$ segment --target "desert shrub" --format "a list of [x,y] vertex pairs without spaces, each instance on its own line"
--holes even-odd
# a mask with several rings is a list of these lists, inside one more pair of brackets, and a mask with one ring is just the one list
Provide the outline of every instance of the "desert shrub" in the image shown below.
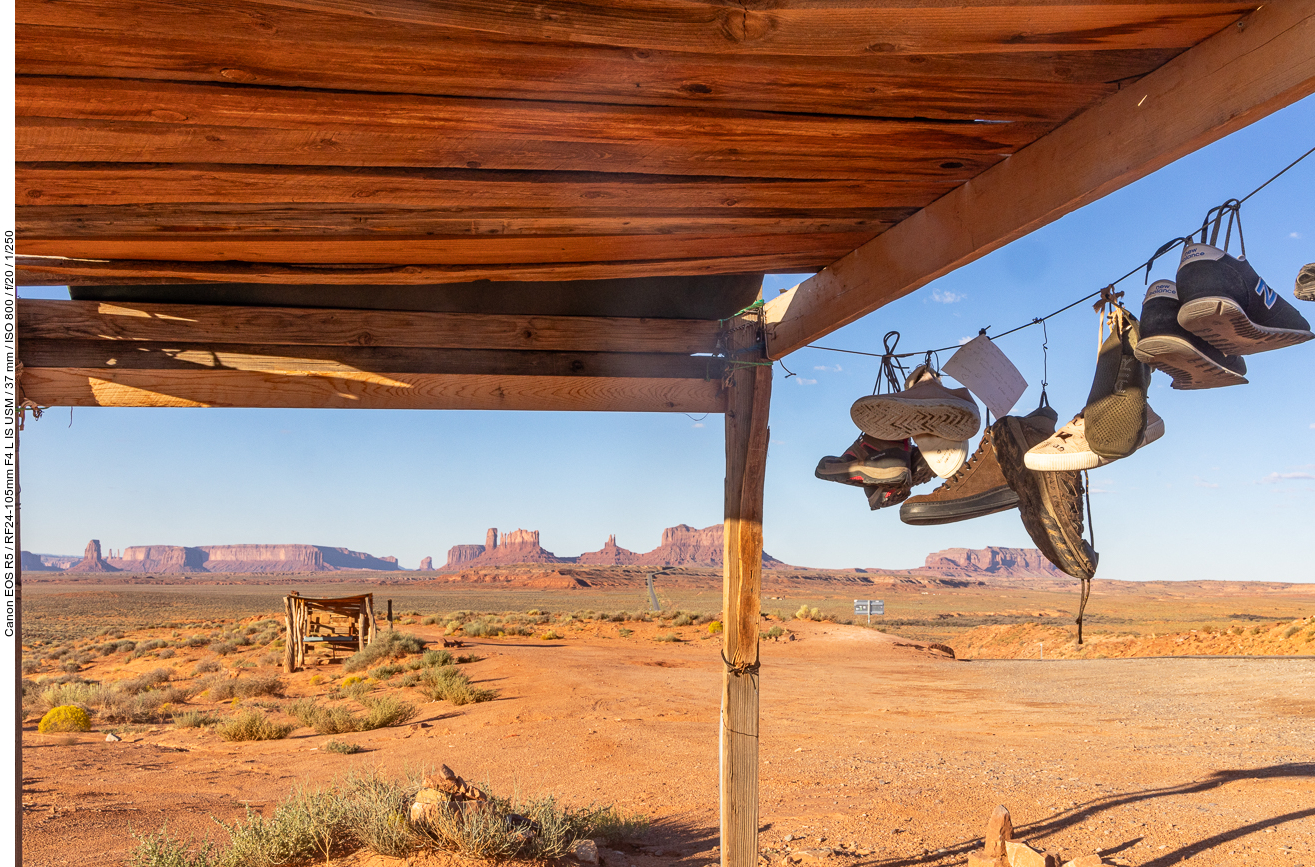
[[445,650],[428,650],[419,658],[423,667],[436,667],[452,665],[454,661],[452,654]]
[[364,748],[357,744],[332,740],[324,744],[323,749],[326,751],[338,754],[349,755],[361,752]]
[[467,636],[476,637],[495,636],[499,631],[498,627],[483,619],[479,619],[473,621],[467,622],[462,626],[462,630]]
[[199,675],[209,673],[218,672],[221,667],[218,661],[213,659],[208,659],[198,663],[195,670],[195,674]]
[[421,653],[424,649],[424,642],[417,637],[404,633],[390,630],[380,633],[376,640],[348,658],[344,663],[344,671],[352,672],[363,670],[390,659],[399,659],[408,655]]
[[203,647],[210,643],[208,638],[206,636],[198,635],[192,635],[182,643],[189,648],[196,648]]
[[711,614],[700,614],[695,617],[694,621],[696,625],[702,625],[709,624],[716,621],[716,616]]
[[659,642],[678,643],[682,641],[679,635],[673,632],[665,635],[657,636],[654,640]]
[[376,685],[374,681],[367,679],[363,679],[345,686],[341,689],[341,694],[347,697],[359,700],[363,699],[366,695],[374,689]]
[[313,699],[300,699],[288,705],[286,711],[303,725],[313,730],[318,734],[339,734],[360,731],[361,720],[346,707],[323,704]]
[[563,636],[552,629],[548,629],[543,635],[543,640],[561,640]]
[[369,670],[369,677],[381,681],[386,680],[400,673],[404,670],[403,666],[395,664],[386,664]]
[[24,675],[36,673],[41,667],[40,663],[34,659],[24,659],[21,664],[21,671]]
[[92,708],[100,706],[108,690],[100,685],[84,682],[72,682],[52,685],[40,690],[33,702],[33,712],[44,713],[52,708],[68,705],[74,705],[85,708]]
[[284,682],[274,674],[232,678],[223,675],[212,675],[198,680],[195,685],[196,690],[206,693],[206,698],[212,701],[225,701],[235,698],[251,698],[268,695],[274,696],[281,695],[284,687]]
[[785,630],[779,625],[773,625],[764,635],[766,637],[774,640],[779,638],[785,634]]
[[723,624],[717,620],[713,620],[708,623],[708,632],[711,634],[721,634],[724,630]]
[[473,686],[468,676],[454,667],[429,668],[422,673],[419,686],[422,693],[432,700],[445,700],[459,706],[471,703],[477,703],[491,700],[497,697],[496,691]]
[[681,614],[672,621],[672,625],[678,627],[689,626],[693,624],[693,620],[688,614]]
[[1300,630],[1300,627],[1294,624],[1285,629],[1282,634],[1282,638],[1286,639],[1290,638]]
[[226,741],[276,740],[285,738],[295,726],[275,722],[262,712],[253,709],[238,714],[225,720],[217,726],[217,731]]
[[623,638],[628,637],[633,634],[633,630],[625,627],[621,627],[618,631],[618,635]]
[[367,711],[361,730],[372,730],[391,726],[405,722],[414,717],[417,711],[415,706],[393,696],[383,696],[373,699],[366,699],[362,701]]
[[173,658],[176,654],[175,650],[171,648],[165,648],[159,651],[158,656],[161,659],[168,659]]
[[220,656],[225,656],[235,651],[237,646],[235,643],[227,641],[216,641],[208,645],[208,650]]
[[165,687],[139,693],[135,693],[114,689],[107,690],[103,695],[99,712],[100,716],[109,721],[124,723],[146,723],[156,721],[165,715],[166,706],[176,704],[186,700],[187,692],[176,687]]
[[459,664],[468,664],[478,662],[482,660],[482,657],[480,657],[475,654],[463,654],[456,657],[455,662]]
[[159,834],[133,835],[138,841],[138,846],[132,856],[131,867],[217,867],[220,863],[211,843],[207,842],[196,848],[189,847],[186,843],[171,836],[166,826]]
[[87,711],[80,707],[68,705],[53,708],[44,715],[38,725],[38,731],[42,733],[63,732],[85,732],[90,730],[90,719]]
[[420,680],[420,675],[418,670],[413,670],[404,675],[402,679],[398,682],[400,686],[406,688],[416,686]]
[[112,653],[116,653],[121,652],[126,653],[130,653],[136,649],[136,642],[129,640],[120,640],[114,644]]
[[224,826],[231,836],[229,846],[219,863],[236,867],[273,867],[319,861],[327,863],[334,854],[342,853],[351,847],[350,826],[343,799],[333,790],[297,789],[267,817],[249,809],[245,818]]
[[117,689],[131,694],[135,694],[154,689],[169,681],[173,673],[171,669],[162,667],[119,682],[112,685]]
[[172,715],[173,724],[179,728],[196,728],[215,724],[219,722],[219,718],[202,711],[195,710],[191,711],[177,712]]
[[424,617],[422,621],[422,625],[436,625],[442,622],[442,619],[440,615],[429,615],[431,616]]

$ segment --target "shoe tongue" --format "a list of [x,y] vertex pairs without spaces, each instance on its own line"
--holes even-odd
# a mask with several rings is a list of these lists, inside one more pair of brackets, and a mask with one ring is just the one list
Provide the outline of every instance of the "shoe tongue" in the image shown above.
[[1216,260],[1221,259],[1226,255],[1224,251],[1208,244],[1199,243],[1186,245],[1181,258],[1179,268],[1190,262],[1200,260]]
[[1148,289],[1144,299],[1144,304],[1155,298],[1167,298],[1173,300],[1178,300],[1178,295],[1175,281],[1163,279],[1153,282]]
[[909,390],[916,385],[926,382],[940,382],[940,377],[932,371],[927,364],[919,364],[910,373],[906,379],[905,384],[905,390]]

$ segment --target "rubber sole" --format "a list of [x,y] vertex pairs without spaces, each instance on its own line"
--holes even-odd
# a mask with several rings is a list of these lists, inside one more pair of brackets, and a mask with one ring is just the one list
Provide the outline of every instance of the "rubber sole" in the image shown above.
[[[1090,470],[1111,463],[1119,458],[1104,458],[1089,449],[1088,450],[1057,454],[1053,453],[1036,453],[1029,451],[1024,455],[1024,464],[1027,469],[1039,472],[1058,472]],[[1142,440],[1133,453],[1162,437],[1165,431],[1163,419],[1150,411],[1148,406],[1147,424]]]
[[979,431],[981,420],[975,403],[954,398],[921,400],[900,399],[898,395],[874,395],[858,399],[851,407],[851,418],[858,427],[866,433],[879,439],[898,440],[919,435],[929,435],[951,440],[967,440]]
[[1019,510],[1025,529],[1042,554],[1060,570],[1073,577],[1090,578],[1095,574],[1099,557],[1082,536],[1082,480],[1079,472],[1033,472],[1022,461],[1028,447],[1020,429],[1011,426],[1005,430],[1009,435],[998,435],[995,440],[996,455],[1009,486],[1019,497]]
[[938,525],[967,520],[1016,508],[1020,497],[1010,488],[1005,486],[968,497],[952,500],[931,502],[910,500],[902,505],[900,511],[900,521],[912,525]]
[[1244,355],[1279,349],[1315,339],[1315,334],[1308,330],[1271,328],[1254,323],[1247,315],[1244,309],[1231,299],[1222,297],[1206,297],[1183,303],[1176,316],[1179,325],[1200,337],[1213,346],[1228,355]]
[[1170,335],[1157,335],[1141,338],[1133,354],[1137,359],[1173,377],[1172,388],[1179,390],[1197,390],[1224,387],[1249,383],[1246,377],[1218,364],[1183,338]]

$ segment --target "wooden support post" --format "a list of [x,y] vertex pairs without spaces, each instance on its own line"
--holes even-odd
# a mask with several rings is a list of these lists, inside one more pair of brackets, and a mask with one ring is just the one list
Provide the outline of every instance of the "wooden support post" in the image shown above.
[[723,601],[725,669],[723,673],[720,738],[721,864],[725,867],[757,867],[759,674],[758,661],[761,572],[763,544],[762,527],[764,478],[768,439],[768,416],[772,369],[765,359],[760,319],[752,317],[735,320],[725,342],[733,365],[725,395],[726,456]]
[[293,672],[295,665],[294,623],[290,598],[285,596],[283,600],[285,615],[286,633],[287,631],[284,659],[285,672],[289,674]]
[[358,652],[363,651],[365,649],[369,635],[369,628],[368,599],[362,599],[357,619],[358,639]]

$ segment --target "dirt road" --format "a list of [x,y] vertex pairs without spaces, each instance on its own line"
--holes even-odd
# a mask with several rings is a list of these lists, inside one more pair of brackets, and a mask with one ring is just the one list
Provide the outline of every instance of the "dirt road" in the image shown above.
[[[1020,838],[1070,858],[1098,849],[1110,862],[1157,867],[1173,864],[1315,866],[1315,659],[1153,659],[1061,661],[953,661],[905,646],[873,630],[806,622],[793,642],[765,642],[762,649],[761,846],[773,865],[792,849],[837,850],[822,862],[857,867],[964,863],[995,804],[1009,806]],[[637,635],[625,640],[600,634],[566,641],[470,641],[484,659],[465,668],[474,679],[502,693],[498,701],[456,708],[441,702],[424,706],[418,731],[406,726],[347,736],[368,750],[348,757],[316,751],[328,738],[300,729],[285,741],[229,744],[212,734],[161,727],[114,744],[89,734],[74,744],[24,732],[24,863],[30,867],[121,863],[134,846],[128,828],[216,834],[208,816],[229,818],[276,803],[294,783],[322,781],[345,771],[443,762],[501,792],[553,793],[569,803],[609,802],[648,814],[656,825],[647,846],[629,854],[636,867],[699,867],[717,861],[717,707],[721,664],[715,640],[660,644]],[[416,634],[434,638],[437,628],[414,627]],[[313,674],[290,677],[292,691]]]

